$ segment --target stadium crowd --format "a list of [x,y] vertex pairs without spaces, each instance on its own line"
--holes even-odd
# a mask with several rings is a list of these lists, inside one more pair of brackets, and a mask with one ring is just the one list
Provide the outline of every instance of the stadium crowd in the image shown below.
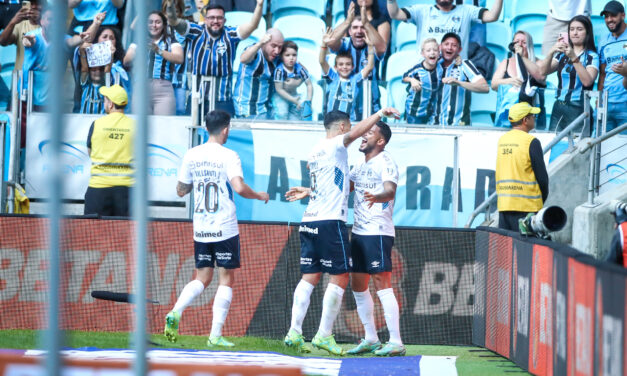
[[[591,0],[550,1],[544,27],[541,57],[529,30],[514,28],[511,43],[494,47],[486,33],[486,23],[509,23],[503,15],[503,0],[494,0],[488,10],[483,0],[442,0],[406,2],[401,6],[394,0],[345,0],[343,4],[328,4],[334,10],[320,15],[328,26],[327,32],[303,26],[307,37],[296,33],[297,23],[280,22],[296,16],[280,11],[280,0],[268,6],[276,13],[267,12],[265,0],[234,1],[164,0],[160,9],[151,12],[146,24],[135,19],[129,29],[147,26],[149,33],[150,112],[156,115],[185,115],[190,113],[192,93],[197,91],[205,101],[214,100],[216,109],[224,110],[236,118],[288,120],[319,120],[321,115],[333,110],[346,111],[354,121],[380,109],[383,102],[404,109],[404,120],[408,123],[442,125],[471,125],[471,98],[484,98],[479,93],[497,92],[492,123],[497,126],[508,126],[508,108],[522,100],[542,109],[537,125],[538,129],[561,130],[583,112],[584,90],[603,90],[609,95],[607,131],[627,121],[627,40],[624,5],[619,1],[604,2],[601,14],[592,14]],[[74,113],[104,113],[103,98],[97,91],[101,85],[120,84],[132,96],[131,78],[136,49],[136,44],[123,45],[121,35],[125,5],[123,0],[67,1],[72,12],[66,43],[74,78]],[[14,61],[14,70],[23,72],[22,90],[28,86],[28,72],[33,71],[33,105],[42,107],[50,91],[46,80],[48,39],[52,11],[45,0],[2,0],[0,46],[16,45]],[[400,52],[399,41],[410,38],[418,50],[402,71],[388,63],[390,56]],[[89,53],[104,42],[112,57],[88,62]],[[215,77],[215,88],[200,80],[191,80],[192,75]],[[395,95],[395,76],[403,87],[403,104]],[[411,37],[399,22],[416,25],[415,40]],[[591,17],[604,20],[605,28],[594,27]],[[324,98],[316,102],[316,89],[324,88]],[[364,108],[364,94],[371,99],[369,108]]]

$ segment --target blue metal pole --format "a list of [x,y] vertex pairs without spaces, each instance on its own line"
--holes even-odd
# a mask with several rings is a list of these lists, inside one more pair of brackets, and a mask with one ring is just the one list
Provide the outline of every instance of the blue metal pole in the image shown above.
[[148,0],[135,0],[135,8],[137,12],[137,18],[138,22],[134,32],[137,46],[133,72],[135,82],[132,102],[134,106],[134,111],[137,116],[137,124],[134,147],[135,173],[135,184],[131,194],[132,202],[132,213],[136,224],[135,237],[136,251],[135,294],[136,300],[135,305],[136,309],[134,345],[136,355],[134,365],[134,373],[139,376],[147,375],[147,364],[146,360],[147,342],[146,325],[147,315],[146,292],[147,236],[148,209],[147,192],[147,133],[148,124],[147,117],[148,99],[151,95],[147,88],[148,34],[147,25],[148,11]]
[[[49,375],[54,376],[60,375],[61,360],[59,354],[62,342],[62,333],[60,329],[59,309],[60,305],[60,277],[62,273],[62,266],[60,254],[61,208],[61,198],[63,190],[63,181],[60,167],[61,145],[61,140],[63,133],[63,95],[50,95],[47,102],[50,128],[50,143],[52,150],[50,164],[51,168],[49,177],[50,182],[49,221],[49,244],[50,248],[48,274],[48,326],[43,340],[47,351],[46,362],[46,368]],[[65,26],[65,21],[67,13],[67,2],[56,1],[52,10],[53,22],[45,37],[49,38],[50,66],[48,79],[51,88],[62,88],[67,59],[64,46]],[[29,84],[34,86],[34,81]]]

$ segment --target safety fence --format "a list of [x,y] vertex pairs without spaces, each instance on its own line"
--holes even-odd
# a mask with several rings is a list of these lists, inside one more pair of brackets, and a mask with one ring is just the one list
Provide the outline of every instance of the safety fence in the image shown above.
[[525,237],[501,230],[483,227],[478,227],[476,234],[475,296],[473,330],[473,344],[485,347],[510,359],[526,370],[538,375],[623,375],[627,369],[624,341],[626,334],[626,293],[627,273],[623,268],[609,264],[601,263],[569,247]]
[[[420,228],[397,228],[392,260],[394,265],[393,284],[401,310],[401,333],[406,343],[437,344],[470,344],[474,296],[473,273],[475,238],[475,230]],[[64,329],[98,331],[132,331],[133,306],[129,304],[93,299],[90,293],[95,290],[132,293],[134,268],[133,249],[134,223],[127,220],[107,219],[67,218],[62,221],[61,321]],[[300,243],[297,224],[278,224],[240,223],[241,267],[237,272],[230,312],[223,333],[228,336],[252,335],[279,339],[284,336],[289,327],[293,291],[299,280]],[[45,304],[47,297],[48,219],[30,216],[9,215],[0,217],[0,329],[41,329],[45,327]],[[192,225],[190,221],[152,221],[149,226],[148,297],[151,301],[148,314],[148,332],[157,334],[163,330],[164,318],[185,285],[193,276],[194,267]],[[208,335],[211,324],[212,300],[217,288],[217,276],[184,313],[180,328],[181,334]],[[334,331],[339,341],[356,341],[363,332],[351,293],[347,291]],[[306,337],[311,339],[317,330],[327,278],[314,290],[303,329]],[[381,306],[372,289],[376,309],[375,320],[383,341],[388,338]]]

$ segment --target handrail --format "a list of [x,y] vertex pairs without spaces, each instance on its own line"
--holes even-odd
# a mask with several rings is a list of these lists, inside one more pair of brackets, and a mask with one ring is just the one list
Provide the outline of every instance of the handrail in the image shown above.
[[582,154],[587,151],[587,150],[604,141],[620,133],[625,130],[627,130],[627,123],[625,123],[620,126],[605,134],[595,139],[587,141],[586,144],[580,151]]
[[[583,112],[564,129],[543,148],[543,155],[545,154],[563,138],[571,132],[581,122],[589,116],[589,112]],[[481,213],[490,205],[494,202],[497,197],[497,193],[493,192],[490,196],[477,207],[471,214],[465,226],[467,229],[471,226],[477,216]]]

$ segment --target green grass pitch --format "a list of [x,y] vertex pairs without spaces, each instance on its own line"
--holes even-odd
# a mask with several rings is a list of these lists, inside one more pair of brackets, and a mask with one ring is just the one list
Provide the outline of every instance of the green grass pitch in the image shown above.
[[[479,347],[458,346],[407,345],[407,356],[420,355],[447,356],[457,356],[456,366],[459,376],[516,375],[527,375],[529,374],[507,359]],[[67,331],[65,337],[64,346],[73,348],[92,347],[107,349],[116,348],[130,348],[129,333],[113,332],[97,332]],[[261,351],[274,352],[294,356],[302,355],[283,345],[282,341],[255,337],[228,337],[236,346],[232,351]],[[30,349],[41,348],[39,334],[41,332],[30,330],[0,330],[0,349]],[[150,346],[156,348],[176,348],[200,350],[207,350],[206,344],[207,336],[180,336],[176,343],[170,343],[161,335],[152,335],[150,340],[156,344]],[[325,351],[315,350],[306,356],[329,357]],[[353,344],[342,344],[345,349],[351,348]]]

